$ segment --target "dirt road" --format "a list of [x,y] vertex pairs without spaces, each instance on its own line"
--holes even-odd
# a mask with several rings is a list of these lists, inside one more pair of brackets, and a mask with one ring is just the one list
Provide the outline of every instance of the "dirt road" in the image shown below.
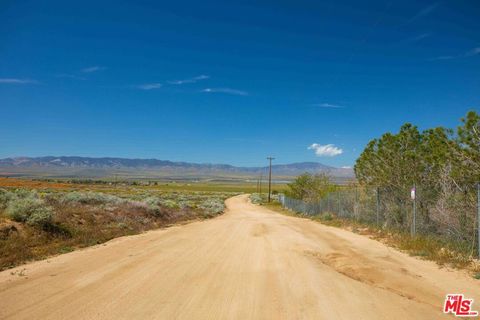
[[117,239],[106,244],[59,256],[0,273],[0,319],[403,319],[437,319],[443,317],[442,308],[445,294],[459,292],[476,299],[475,308],[480,310],[480,283],[461,272],[441,270],[433,263],[415,259],[362,236],[307,220],[281,215],[249,203],[246,196],[238,196],[227,200],[228,212],[218,218]]

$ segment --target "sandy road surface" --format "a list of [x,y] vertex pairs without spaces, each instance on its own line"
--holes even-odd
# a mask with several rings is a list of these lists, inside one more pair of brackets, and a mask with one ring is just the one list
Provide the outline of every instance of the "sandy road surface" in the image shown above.
[[[438,319],[444,317],[441,311],[445,294],[459,292],[476,299],[476,309],[480,309],[480,283],[460,272],[441,270],[434,263],[417,260],[365,237],[303,219],[284,216],[248,203],[246,195],[227,199],[228,213],[214,219],[117,239],[106,244],[67,254],[0,273],[0,319],[403,319]],[[24,269],[24,276],[19,276],[18,271]]]

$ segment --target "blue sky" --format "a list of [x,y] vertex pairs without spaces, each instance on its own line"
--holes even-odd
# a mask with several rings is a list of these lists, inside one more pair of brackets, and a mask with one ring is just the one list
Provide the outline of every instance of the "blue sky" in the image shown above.
[[1,1],[0,7],[0,157],[56,155],[107,156],[168,159],[181,161],[259,165],[266,163],[265,156],[274,155],[277,163],[316,161],[335,166],[352,166],[367,142],[387,131],[396,131],[404,122],[411,122],[423,129],[435,126],[456,127],[467,110],[480,110],[480,4],[476,1],[237,1],[98,1]]

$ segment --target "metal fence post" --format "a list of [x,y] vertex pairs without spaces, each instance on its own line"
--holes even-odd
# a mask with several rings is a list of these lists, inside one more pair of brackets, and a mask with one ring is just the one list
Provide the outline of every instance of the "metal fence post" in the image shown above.
[[478,256],[480,260],[480,182],[478,182],[477,185],[477,229],[478,251]]
[[412,226],[412,236],[415,236],[416,232],[416,201],[417,195],[416,188],[416,184],[414,184],[413,189],[414,194],[413,201],[413,217]]
[[359,216],[358,211],[358,188],[357,190],[358,186],[356,184],[355,186],[355,196],[354,213],[354,217],[357,221],[358,214]]
[[327,212],[331,212],[332,210],[330,208],[330,196],[331,195],[327,194]]
[[340,211],[341,212],[340,195],[340,191],[337,191],[337,195],[338,209],[337,215],[339,216],[341,215]]
[[380,202],[379,187],[377,187],[376,190],[376,221],[377,227],[379,224],[379,212]]

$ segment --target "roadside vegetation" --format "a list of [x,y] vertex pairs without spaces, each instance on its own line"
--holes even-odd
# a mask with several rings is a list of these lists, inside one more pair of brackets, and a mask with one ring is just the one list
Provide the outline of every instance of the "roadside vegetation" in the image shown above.
[[[286,194],[290,209],[310,218],[332,226],[343,227],[372,236],[413,255],[436,261],[440,264],[469,269],[474,272],[475,277],[480,278],[480,264],[478,258],[477,221],[477,186],[480,181],[480,116],[471,110],[461,121],[461,125],[455,130],[440,127],[421,131],[412,124],[404,124],[397,134],[387,133],[369,143],[356,162],[355,169],[357,181],[348,186],[335,186],[326,176],[305,174],[300,176],[293,182],[289,184]],[[411,190],[414,186],[416,193],[416,218],[413,220],[413,201],[411,197]],[[270,207],[279,210],[280,203],[273,203]]]
[[149,190],[141,188],[130,187],[119,189],[114,189],[103,192],[83,190],[79,191],[69,191],[50,189],[0,188],[0,267],[0,271],[31,260],[42,259],[51,255],[68,252],[78,248],[99,244],[119,236],[130,235],[188,220],[212,218],[220,214],[225,210],[224,200],[236,193],[224,192],[184,192]]
[[[262,205],[267,204],[268,200],[268,194],[266,193],[251,193],[249,197],[250,201],[254,204]],[[272,192],[271,197],[271,201],[279,202],[279,194],[276,190]]]

